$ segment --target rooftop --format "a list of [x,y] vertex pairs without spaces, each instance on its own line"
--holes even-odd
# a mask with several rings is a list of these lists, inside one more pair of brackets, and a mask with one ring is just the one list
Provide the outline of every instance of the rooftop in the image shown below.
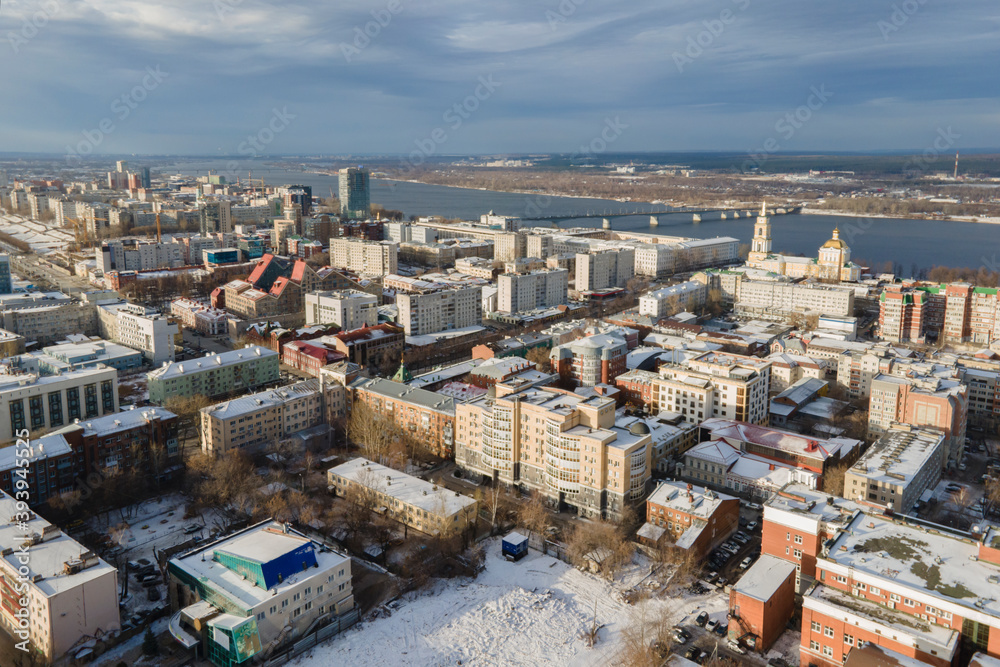
[[729,500],[738,500],[734,497],[715,492],[704,487],[697,487],[680,482],[665,482],[660,484],[647,500],[647,503],[660,506],[685,513],[706,520],[711,517],[723,502]]
[[320,381],[314,378],[286,386],[222,402],[202,409],[202,413],[207,414],[216,419],[225,420],[284,404],[288,401],[320,395]]
[[361,378],[351,385],[356,388],[362,388],[372,393],[421,406],[435,411],[454,415],[455,411],[454,399],[431,391],[380,378]]
[[114,568],[48,522],[33,512],[27,521],[12,521],[19,511],[17,500],[0,491],[0,547],[16,549],[25,542],[26,537],[38,536],[32,539],[42,540],[30,546],[30,558],[25,562],[20,561],[16,552],[2,556],[12,572],[27,567],[27,578],[41,577],[33,585],[45,596],[49,597],[115,572]]
[[146,376],[151,380],[165,380],[182,376],[188,374],[202,372],[216,369],[220,367],[249,362],[256,359],[278,358],[278,353],[266,348],[258,346],[248,346],[248,347],[213,355],[209,354],[204,357],[181,362],[166,363],[160,368],[152,371]]
[[358,458],[330,469],[328,473],[375,489],[398,500],[407,505],[438,515],[449,516],[465,509],[477,502],[473,499],[421,479],[362,458]]
[[909,483],[924,466],[940,452],[945,439],[944,432],[936,429],[894,424],[850,469],[851,474],[862,476],[882,484],[897,485],[901,483]]
[[790,577],[794,579],[796,568],[793,563],[764,553],[745,573],[734,586],[733,590],[737,593],[757,600],[764,601],[770,600],[784,582]]

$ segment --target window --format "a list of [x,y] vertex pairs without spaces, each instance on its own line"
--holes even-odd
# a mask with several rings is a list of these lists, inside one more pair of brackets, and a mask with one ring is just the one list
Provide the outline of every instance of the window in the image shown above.
[[802,555],[802,551],[799,549],[795,549],[793,552],[794,557],[797,559],[801,559]]
[[821,630],[821,626],[819,622],[813,621],[811,623],[811,630],[814,632],[818,632]]
[[803,543],[803,539],[801,535],[795,535],[794,540],[795,544],[801,544]]
[[899,595],[892,593],[889,595],[889,599],[894,602],[899,602],[901,599]]
[[854,640],[853,636],[845,633],[844,638],[844,643],[850,645],[854,646]]
[[833,628],[829,626],[825,626],[824,629],[824,635],[828,637],[834,637],[835,633]]
[[818,651],[820,648],[819,642],[815,640],[811,640],[810,643],[810,649],[814,651]]
[[826,656],[831,656],[833,655],[833,651],[832,647],[828,646],[823,646],[822,653]]

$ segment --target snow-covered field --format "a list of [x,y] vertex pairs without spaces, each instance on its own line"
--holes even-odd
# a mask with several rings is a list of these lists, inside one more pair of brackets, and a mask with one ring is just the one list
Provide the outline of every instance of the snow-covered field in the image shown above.
[[[450,665],[502,667],[524,665],[613,665],[622,648],[621,632],[638,618],[641,607],[632,607],[619,600],[618,593],[635,584],[648,573],[648,564],[638,561],[628,573],[613,584],[534,551],[517,563],[509,563],[502,558],[499,539],[487,542],[486,570],[475,580],[440,581],[429,591],[398,601],[391,616],[364,623],[291,663],[305,667],[319,667],[334,664],[349,664],[353,667],[397,665],[427,666]],[[713,618],[725,620],[727,596],[714,592],[708,596],[650,600],[645,607],[646,619],[665,614],[672,624],[693,611],[709,610]],[[603,625],[596,647],[588,649],[578,635],[593,622],[596,603],[597,624]]]

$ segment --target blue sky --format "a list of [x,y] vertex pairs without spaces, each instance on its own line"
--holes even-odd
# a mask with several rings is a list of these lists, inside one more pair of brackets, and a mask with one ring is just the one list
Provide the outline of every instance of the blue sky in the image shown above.
[[995,0],[500,0],[352,0],[348,2],[310,2],[303,0],[3,0],[0,15],[0,151],[62,151],[87,140],[101,153],[239,154],[255,136],[259,153],[409,153],[421,145],[438,153],[573,152],[600,136],[610,120],[621,128],[608,147],[615,151],[727,150],[760,151],[768,140],[779,150],[924,150],[947,127],[962,148],[1000,147],[1000,4]]

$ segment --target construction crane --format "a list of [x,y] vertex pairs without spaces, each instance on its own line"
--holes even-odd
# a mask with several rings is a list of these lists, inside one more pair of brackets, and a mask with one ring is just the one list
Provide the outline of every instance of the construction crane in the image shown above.
[[[81,245],[81,250],[84,245],[89,245],[89,236],[87,230],[86,225],[76,218],[66,218],[66,221],[72,224],[74,230],[76,242]],[[81,244],[81,234],[83,239]]]

